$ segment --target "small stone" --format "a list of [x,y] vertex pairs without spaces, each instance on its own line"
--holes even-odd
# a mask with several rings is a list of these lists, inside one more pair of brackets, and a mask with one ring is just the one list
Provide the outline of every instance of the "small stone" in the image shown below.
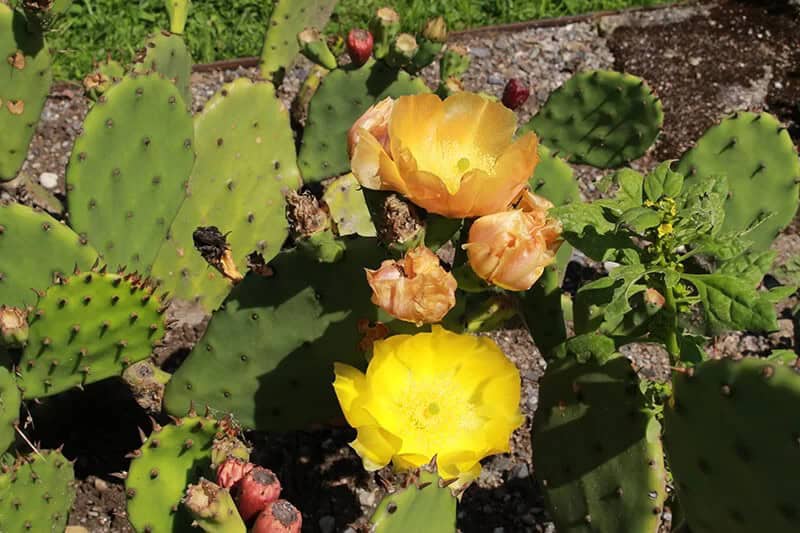
[[494,527],[493,533],[505,533],[505,529],[502,527],[496,527],[495,529]]
[[489,57],[491,53],[489,49],[484,47],[470,47],[470,54],[475,57],[480,58],[485,58]]
[[108,486],[107,482],[99,478],[95,478],[94,480],[94,484],[95,488],[98,492],[103,492],[107,491],[109,487]]
[[39,176],[39,181],[42,186],[48,189],[55,189],[58,185],[58,178],[57,174],[50,172],[44,172]]
[[701,58],[697,57],[690,57],[688,60],[689,64],[692,66],[698,66],[701,62]]
[[487,82],[491,85],[505,85],[505,82],[503,77],[496,73],[492,73],[488,78]]
[[320,530],[324,533],[334,533],[336,524],[335,521],[335,517],[328,515],[320,518],[319,522]]

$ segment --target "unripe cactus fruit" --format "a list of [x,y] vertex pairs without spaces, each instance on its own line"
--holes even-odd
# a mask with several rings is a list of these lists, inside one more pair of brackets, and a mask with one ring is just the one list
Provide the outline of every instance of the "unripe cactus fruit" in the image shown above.
[[349,33],[346,42],[347,51],[354,65],[358,67],[366,63],[371,56],[374,43],[372,34],[369,31],[361,29],[352,29]]
[[301,53],[310,60],[330,70],[334,69],[338,66],[336,59],[331,51],[325,38],[316,28],[307,28],[298,34],[297,38]]
[[502,98],[502,103],[511,110],[515,110],[522,106],[528,99],[530,95],[530,90],[520,79],[512,78],[507,83],[504,90]]
[[396,40],[392,42],[389,52],[386,58],[388,64],[393,67],[398,68],[402,68],[410,65],[420,49],[416,39],[413,35],[406,33],[400,33]]
[[376,43],[375,48],[375,54],[376,58],[381,59],[388,53],[390,44],[400,30],[400,18],[397,12],[391,8],[387,7],[383,7],[378,9],[369,26],[370,31],[373,35]]
[[256,466],[249,462],[235,457],[231,457],[224,461],[217,470],[217,483],[220,487],[228,489],[237,486],[240,482]]
[[268,469],[256,466],[242,478],[239,485],[238,506],[240,514],[247,523],[260,512],[266,509],[268,504],[278,499],[281,491],[281,486],[279,481],[273,472]]
[[302,515],[292,504],[285,500],[279,500],[270,503],[258,517],[252,530],[253,533],[300,533],[302,526]]

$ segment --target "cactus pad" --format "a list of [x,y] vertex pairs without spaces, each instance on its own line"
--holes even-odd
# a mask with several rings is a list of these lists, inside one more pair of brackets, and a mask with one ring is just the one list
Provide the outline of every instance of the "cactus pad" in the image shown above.
[[164,336],[164,324],[157,299],[152,296],[153,288],[147,286],[134,275],[126,276],[89,272],[66,278],[49,288],[39,300],[30,316],[30,334],[18,369],[19,383],[25,399],[51,395],[79,385],[83,385],[121,374],[127,366],[148,357],[152,352],[153,344]]
[[234,290],[223,306],[213,317],[204,338],[198,343],[167,385],[165,403],[168,412],[175,414],[186,410],[192,403],[231,413],[243,426],[262,430],[284,430],[307,427],[313,423],[329,421],[339,413],[331,385],[333,378],[333,363],[337,361],[364,368],[365,359],[359,345],[364,336],[358,332],[359,320],[377,321],[377,309],[370,301],[371,292],[364,275],[364,267],[376,268],[384,257],[375,239],[349,239],[343,257],[337,263],[320,263],[297,250],[281,253],[270,265],[274,270],[274,276],[265,278],[250,274]]
[[338,0],[275,0],[266,36],[260,64],[262,78],[279,83],[284,73],[294,61],[300,49],[297,39],[297,34],[305,29],[310,27],[321,28],[326,24]]
[[60,533],[65,530],[68,516],[75,497],[74,482],[74,473],[72,465],[60,452],[43,450],[17,460],[9,472],[0,474],[0,531],[9,532],[44,532]]
[[347,132],[353,124],[371,105],[385,98],[429,92],[423,81],[410,76],[405,72],[392,69],[381,62],[368,61],[365,65],[355,70],[337,69],[326,76],[310,103],[307,123],[299,156],[300,170],[306,183],[312,183],[349,172],[350,168],[347,146]]
[[415,531],[429,531],[439,533],[456,532],[456,499],[449,488],[439,486],[440,478],[434,473],[423,471],[417,484],[412,484],[402,490],[385,496],[381,501],[371,519],[375,533],[401,533]]
[[190,416],[176,421],[175,425],[156,428],[135,455],[131,463],[126,481],[127,509],[130,522],[137,532],[166,533],[191,532],[196,530],[191,526],[192,518],[188,512],[180,503],[188,484],[197,482],[201,477],[214,478],[210,469],[212,447],[216,435],[220,428],[219,422],[211,418]]
[[643,155],[656,139],[663,122],[662,104],[641,79],[632,75],[609,71],[596,70],[578,73],[550,95],[546,103],[523,129],[535,131],[545,145],[560,152],[572,162],[583,163],[602,168],[616,167]]
[[350,173],[331,181],[326,187],[323,200],[328,207],[338,235],[343,236],[355,234],[366,237],[376,237],[376,232],[360,185],[352,173]]
[[729,193],[725,206],[725,218],[722,231],[743,231],[765,214],[772,213],[771,217],[744,237],[755,242],[755,248],[762,250],[767,249],[774,239],[791,221],[797,211],[800,174],[800,162],[789,134],[771,114],[738,113],[706,131],[693,148],[684,154],[678,166],[678,171],[687,177],[687,182],[722,175],[727,177]]
[[544,488],[546,503],[558,529],[561,533],[603,531],[625,533],[656,533],[665,497],[665,473],[658,421],[645,411],[645,399],[639,388],[639,381],[628,360],[619,356],[602,365],[594,361],[579,363],[571,358],[551,362],[540,384],[539,404],[533,424],[532,439],[534,466]]
[[84,123],[84,133],[76,140],[67,171],[68,201],[72,226],[79,233],[86,236],[109,265],[115,268],[124,265],[143,271],[150,266],[184,197],[184,187],[194,162],[192,120],[176,87],[159,75],[127,76],[107,91],[90,110]]
[[21,395],[17,385],[15,377],[10,371],[3,367],[0,367],[0,454],[3,454],[14,443],[16,434],[15,427],[18,421],[21,402]]
[[215,226],[228,235],[228,243],[238,268],[246,272],[248,254],[257,250],[267,262],[278,253],[288,234],[288,227],[285,217],[286,203],[284,193],[301,185],[295,157],[294,143],[287,112],[275,95],[271,84],[240,78],[222,88],[207,104],[203,112],[197,116],[195,125],[197,158],[188,189],[188,196],[170,230],[169,240],[164,243],[153,268],[153,273],[173,295],[187,300],[198,298],[207,311],[214,310],[230,291],[230,284],[206,263],[194,248],[192,234],[198,226]]
[[191,8],[191,0],[165,0],[166,6],[170,21],[170,32],[177,34],[183,34],[188,15]]
[[34,290],[44,290],[53,283],[57,274],[67,274],[77,267],[88,270],[97,259],[97,252],[69,228],[46,214],[16,203],[0,203],[0,304],[21,307],[35,303],[37,299]]
[[50,55],[42,34],[30,30],[24,16],[0,2],[0,132],[0,181],[13,179],[26,157],[29,144],[33,136],[51,84]]
[[192,63],[192,58],[184,40],[181,36],[164,31],[162,31],[146,39],[145,47],[138,53],[133,71],[140,74],[157,73],[174,82],[181,94],[185,105],[192,106],[192,96],[190,82]]
[[727,359],[706,361],[687,373],[675,373],[673,377],[673,396],[665,410],[665,444],[681,505],[692,531],[696,533],[722,532],[735,533],[762,531],[773,533],[797,532],[800,527],[800,509],[796,496],[800,490],[796,466],[800,457],[800,420],[797,415],[797,406],[800,399],[800,377],[793,368],[759,358],[745,358],[738,361]]

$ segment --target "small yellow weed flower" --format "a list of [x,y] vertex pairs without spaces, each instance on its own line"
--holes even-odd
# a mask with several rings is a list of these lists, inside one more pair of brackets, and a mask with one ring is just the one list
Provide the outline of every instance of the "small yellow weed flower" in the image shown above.
[[437,95],[425,94],[401,97],[395,101],[387,99],[370,108],[351,128],[349,138],[352,171],[362,186],[371,189],[396,191],[426,210],[448,217],[458,218],[482,216],[505,210],[526,185],[538,161],[537,138],[534,133],[527,133],[514,140],[517,121],[515,113],[500,104],[473,93],[459,92],[442,101]]
[[412,335],[397,335],[375,343],[373,356],[365,374],[349,365],[336,363],[334,388],[347,421],[359,432],[351,445],[361,457],[367,470],[377,470],[392,462],[397,470],[406,470],[426,464],[436,457],[439,474],[445,479],[457,479],[462,486],[477,477],[481,469],[480,460],[487,456],[508,451],[511,433],[524,422],[519,409],[520,379],[518,370],[490,338],[450,332],[434,325],[431,332]]

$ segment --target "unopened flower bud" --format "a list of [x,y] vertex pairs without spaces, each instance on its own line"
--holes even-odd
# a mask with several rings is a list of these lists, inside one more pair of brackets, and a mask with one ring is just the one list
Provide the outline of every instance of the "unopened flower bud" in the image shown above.
[[357,67],[364,65],[370,58],[373,50],[373,36],[369,31],[361,29],[352,29],[348,35],[346,43],[347,51],[353,64]]
[[428,40],[433,42],[442,43],[446,42],[448,33],[447,30],[447,26],[445,20],[441,15],[427,22],[423,30],[423,36]]
[[439,322],[455,305],[455,293],[457,282],[451,273],[444,270],[440,264],[439,259],[430,249],[422,246],[409,251],[400,261],[387,260],[383,262],[378,270],[366,270],[367,280],[373,291],[372,302],[396,318],[419,325]]
[[555,260],[555,255],[562,242],[560,222],[547,217],[547,211],[553,206],[550,202],[529,192],[525,192],[518,208],[481,217],[476,220],[470,229],[468,242],[464,247],[467,251],[470,266],[477,275],[486,281],[505,289],[517,291],[527,290],[539,279],[545,268]]

